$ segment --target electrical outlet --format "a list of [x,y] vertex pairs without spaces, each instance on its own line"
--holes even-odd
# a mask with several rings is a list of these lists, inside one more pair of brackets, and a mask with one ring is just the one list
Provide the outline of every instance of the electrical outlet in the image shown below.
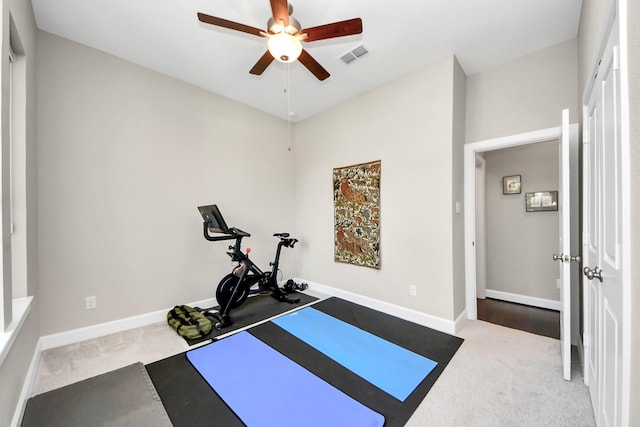
[[416,296],[417,292],[416,286],[414,285],[410,285],[409,288],[409,295],[412,296]]
[[85,306],[86,310],[95,309],[97,304],[96,300],[96,296],[88,296],[90,297],[86,297]]

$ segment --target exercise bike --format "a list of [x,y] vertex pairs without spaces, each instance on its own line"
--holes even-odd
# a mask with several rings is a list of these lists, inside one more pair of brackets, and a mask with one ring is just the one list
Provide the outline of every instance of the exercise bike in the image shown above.
[[249,258],[250,248],[242,253],[241,244],[243,237],[250,237],[249,233],[234,227],[229,228],[216,205],[197,207],[203,218],[203,230],[205,239],[209,241],[235,240],[235,244],[230,246],[228,254],[236,264],[231,273],[222,278],[216,290],[216,299],[219,305],[218,312],[212,312],[208,308],[202,312],[212,315],[218,321],[213,325],[217,331],[233,323],[230,317],[230,311],[238,307],[244,303],[250,294],[263,293],[270,293],[272,297],[282,302],[295,303],[299,302],[300,298],[291,298],[278,286],[277,277],[280,256],[282,247],[293,248],[298,240],[290,237],[289,233],[277,233],[273,235],[279,239],[274,260],[270,263],[271,271],[263,271]]

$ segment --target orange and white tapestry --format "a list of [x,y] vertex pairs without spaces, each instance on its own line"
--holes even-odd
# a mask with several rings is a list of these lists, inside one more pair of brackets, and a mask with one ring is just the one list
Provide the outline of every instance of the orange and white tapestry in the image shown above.
[[334,231],[335,261],[380,269],[380,194],[381,160],[371,162],[333,169],[334,211]]

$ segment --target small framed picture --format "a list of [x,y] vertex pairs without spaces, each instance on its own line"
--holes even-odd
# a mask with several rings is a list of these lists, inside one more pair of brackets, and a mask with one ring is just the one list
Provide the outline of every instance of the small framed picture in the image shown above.
[[513,175],[511,176],[507,176],[503,177],[503,195],[516,194],[521,194],[521,175]]
[[549,211],[558,211],[558,191],[541,191],[539,192],[534,192],[526,193],[525,197],[526,205],[526,212]]

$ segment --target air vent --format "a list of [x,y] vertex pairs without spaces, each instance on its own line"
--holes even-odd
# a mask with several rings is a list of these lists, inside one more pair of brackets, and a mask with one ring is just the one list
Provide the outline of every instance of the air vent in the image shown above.
[[368,51],[363,45],[361,45],[341,56],[340,59],[347,64],[348,64],[354,61],[365,54],[369,52]]

